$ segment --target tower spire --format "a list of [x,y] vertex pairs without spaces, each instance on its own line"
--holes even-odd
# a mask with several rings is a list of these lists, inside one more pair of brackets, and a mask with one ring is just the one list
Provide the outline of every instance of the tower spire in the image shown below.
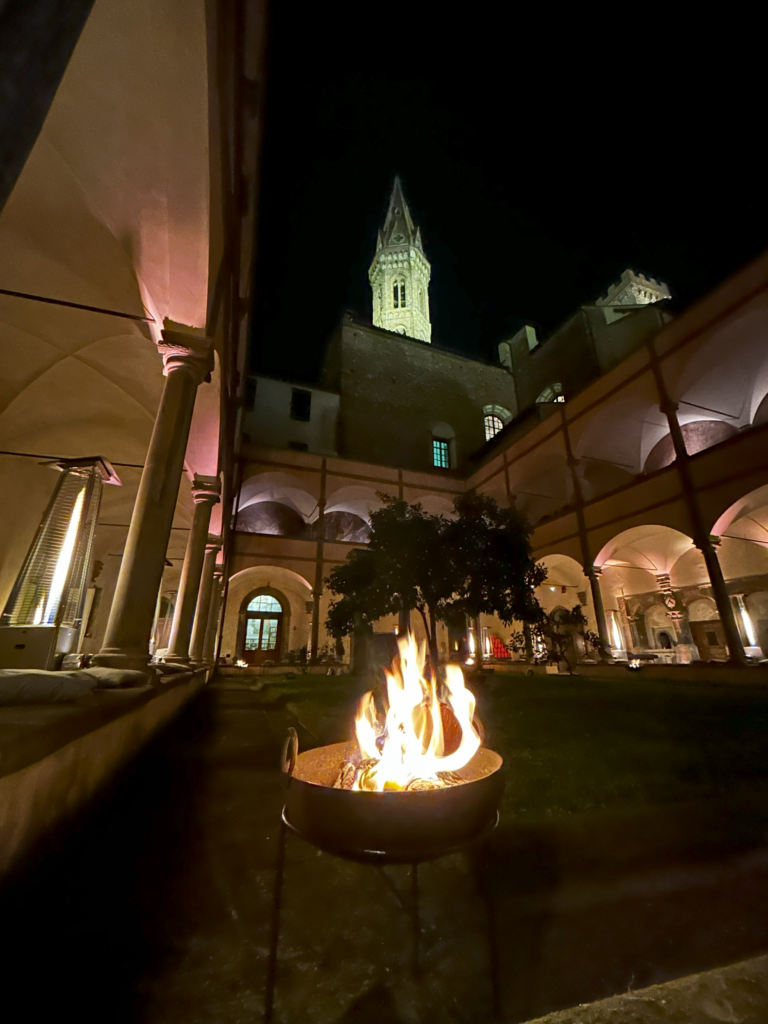
[[431,343],[428,289],[431,273],[431,267],[423,252],[420,229],[415,225],[405,198],[400,178],[396,175],[383,228],[378,232],[376,252],[368,274],[373,298],[373,325]]

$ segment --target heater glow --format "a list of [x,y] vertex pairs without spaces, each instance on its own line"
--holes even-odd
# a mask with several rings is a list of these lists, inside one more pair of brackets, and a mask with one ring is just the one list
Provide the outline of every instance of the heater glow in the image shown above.
[[[64,539],[57,560],[47,600],[42,597],[34,616],[34,624],[50,624],[54,621],[67,579],[82,515],[85,495],[85,486],[78,493],[72,510]],[[42,611],[44,600],[46,608]]]
[[[465,686],[461,670],[455,665],[446,666],[445,691],[443,699],[439,700],[434,679],[425,677],[426,644],[417,644],[413,635],[399,640],[400,666],[386,673],[387,705],[382,721],[371,692],[362,697],[355,722],[357,741],[362,758],[374,762],[358,773],[353,789],[372,791],[400,791],[416,780],[439,782],[438,772],[457,772],[468,763],[480,747],[481,739],[474,725],[475,697]],[[445,721],[450,722],[450,737],[446,735]]]
[[617,615],[615,611],[611,611],[610,614],[612,637],[613,637],[613,645],[616,650],[624,650],[624,643],[619,624]]

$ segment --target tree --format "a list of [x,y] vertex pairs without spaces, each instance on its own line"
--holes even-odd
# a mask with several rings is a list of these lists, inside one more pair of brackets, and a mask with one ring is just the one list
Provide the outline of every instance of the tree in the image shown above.
[[[575,638],[576,634],[580,635],[583,641],[585,650],[591,650],[603,658],[607,652],[604,644],[597,633],[587,628],[587,621],[583,613],[581,606],[577,604],[570,610],[559,608],[548,614],[543,614],[539,622],[534,625],[532,638],[536,652],[535,661],[559,665],[564,661],[569,674],[573,674],[573,666],[568,657],[569,651],[576,655]],[[513,634],[511,643],[514,651],[523,651],[525,641],[522,633]]]
[[421,505],[379,494],[384,506],[371,515],[371,532],[368,547],[354,550],[343,564],[335,568],[326,582],[332,593],[340,597],[331,604],[326,626],[334,637],[349,634],[359,622],[368,626],[385,615],[416,610],[421,615],[429,642],[432,664],[438,665],[437,623],[458,615],[476,618],[481,614],[496,614],[505,624],[515,620],[530,623],[540,622],[542,614],[533,590],[546,576],[546,571],[535,563],[530,552],[528,524],[516,510],[502,508],[491,498],[471,493],[457,497],[454,503],[455,517],[449,518],[426,513]]

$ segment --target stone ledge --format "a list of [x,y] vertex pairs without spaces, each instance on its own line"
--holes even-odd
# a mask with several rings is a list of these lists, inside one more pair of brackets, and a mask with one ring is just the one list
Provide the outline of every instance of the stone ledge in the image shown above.
[[768,954],[735,964],[682,978],[549,1014],[531,1021],[526,1024],[633,1024],[674,1024],[678,1022],[695,1022],[699,1024],[721,1024],[726,1021],[738,1024],[768,1019]]
[[0,876],[13,869],[50,830],[64,823],[86,804],[145,743],[155,731],[167,722],[206,682],[208,670],[173,677],[159,687],[148,686],[139,690],[101,692],[77,705],[46,705],[0,708]]

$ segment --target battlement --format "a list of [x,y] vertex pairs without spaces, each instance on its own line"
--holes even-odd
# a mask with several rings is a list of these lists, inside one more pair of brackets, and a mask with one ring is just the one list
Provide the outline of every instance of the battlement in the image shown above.
[[641,305],[672,298],[667,284],[628,268],[622,272],[618,281],[610,286],[605,294],[596,300],[596,305],[601,306],[630,305]]

